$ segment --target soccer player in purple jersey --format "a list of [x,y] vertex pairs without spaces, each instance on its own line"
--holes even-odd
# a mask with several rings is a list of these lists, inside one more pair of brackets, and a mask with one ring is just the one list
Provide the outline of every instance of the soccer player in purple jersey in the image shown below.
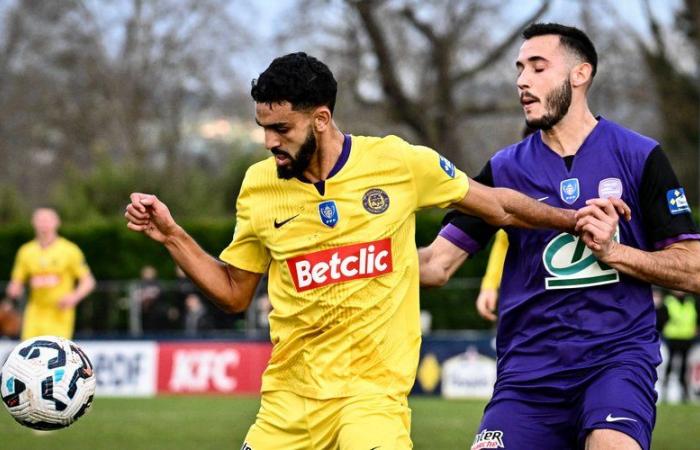
[[[566,233],[505,227],[510,243],[502,280],[497,340],[498,374],[492,397],[471,448],[542,449],[649,449],[655,418],[655,370],[661,359],[651,291],[651,283],[693,292],[700,292],[700,235],[691,217],[685,194],[658,143],[590,112],[586,97],[597,69],[597,54],[589,38],[581,30],[557,24],[534,24],[526,29],[517,61],[517,89],[528,125],[540,130],[527,138],[496,153],[475,179],[484,185],[513,188],[550,205],[578,209],[577,236]],[[486,245],[497,229],[476,218],[454,211],[446,216],[443,229],[431,246],[420,250],[421,282],[427,286],[444,284],[467,257]],[[617,214],[597,198],[620,198],[632,207],[632,221],[620,221]]]

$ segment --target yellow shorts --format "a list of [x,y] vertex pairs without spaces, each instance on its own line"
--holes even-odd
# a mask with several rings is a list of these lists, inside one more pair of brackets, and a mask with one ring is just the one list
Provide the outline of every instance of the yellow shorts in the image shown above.
[[410,436],[410,410],[405,397],[399,398],[378,394],[319,400],[303,397],[287,391],[271,391],[262,393],[261,406],[255,422],[249,430],[242,448],[248,450],[401,450],[413,448]]
[[30,302],[25,309],[22,325],[21,338],[23,340],[38,336],[49,335],[63,337],[68,339],[72,339],[74,329],[75,317],[75,311],[73,308],[64,310],[57,307],[39,307],[33,306]]

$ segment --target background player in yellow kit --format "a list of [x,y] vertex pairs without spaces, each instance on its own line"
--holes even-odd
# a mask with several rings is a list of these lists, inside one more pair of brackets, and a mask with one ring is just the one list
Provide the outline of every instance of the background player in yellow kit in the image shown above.
[[58,235],[60,219],[55,210],[48,208],[39,208],[33,213],[32,224],[35,231],[35,239],[21,246],[16,257],[11,276],[11,280],[7,287],[6,296],[17,300],[24,292],[24,287],[27,283],[30,288],[29,298],[24,312],[21,336],[22,340],[37,336],[50,335],[72,338],[75,320],[75,306],[94,289],[95,281],[85,261],[84,255],[77,245]]
[[263,377],[260,411],[246,438],[243,449],[304,449],[381,450],[410,448],[410,412],[406,399],[415,377],[420,345],[418,257],[414,239],[416,210],[424,207],[452,205],[500,225],[538,226],[572,230],[574,212],[549,207],[512,190],[490,189],[469,181],[465,174],[430,148],[411,145],[395,136],[380,138],[342,134],[333,120],[337,84],[327,65],[301,52],[276,58],[252,85],[256,122],[264,129],[266,146],[274,156],[249,167],[238,197],[236,227],[232,242],[220,255],[221,262],[208,255],[173,219],[167,207],[153,195],[134,193],[125,211],[128,227],[164,244],[176,262],[221,309],[239,312],[248,306],[262,274],[269,270],[268,290],[272,308],[269,318],[273,353]]

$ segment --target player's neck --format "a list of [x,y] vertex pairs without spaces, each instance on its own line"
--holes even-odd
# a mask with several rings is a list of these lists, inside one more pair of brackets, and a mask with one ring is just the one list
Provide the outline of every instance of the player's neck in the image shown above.
[[326,179],[339,159],[342,152],[344,140],[344,136],[334,123],[328,132],[317,137],[317,149],[308,167],[304,172],[304,176],[308,181],[315,183]]
[[598,121],[585,104],[575,107],[573,103],[567,114],[553,127],[549,130],[542,130],[542,140],[547,146],[562,157],[573,155],[577,152],[587,137],[595,127]]
[[37,236],[36,239],[41,247],[44,248],[48,247],[55,242],[58,238],[58,234],[47,234],[49,235]]

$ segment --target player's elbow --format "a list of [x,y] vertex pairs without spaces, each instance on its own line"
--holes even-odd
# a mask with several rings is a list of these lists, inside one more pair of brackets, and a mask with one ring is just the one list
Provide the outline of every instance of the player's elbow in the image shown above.
[[223,301],[216,302],[217,306],[226,314],[238,314],[243,312],[247,309],[248,303],[244,302],[239,299],[233,298],[229,298]]

